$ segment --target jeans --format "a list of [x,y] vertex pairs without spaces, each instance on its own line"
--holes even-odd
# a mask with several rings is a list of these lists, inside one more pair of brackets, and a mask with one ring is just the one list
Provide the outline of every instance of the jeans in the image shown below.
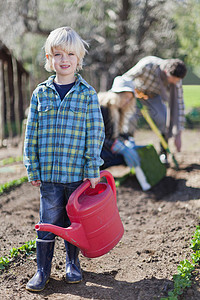
[[[151,117],[162,134],[164,134],[166,131],[167,110],[167,108],[161,97],[159,95],[155,97],[147,100],[140,100],[143,106],[146,106],[149,113]],[[136,125],[141,116],[141,113],[139,108],[138,107],[136,111],[134,114],[129,120],[129,129],[131,133],[134,129],[135,130]]]
[[[79,181],[77,182],[69,183],[65,184],[46,182],[42,182],[40,188],[40,223],[47,223],[55,225],[62,227],[67,227],[71,224],[68,216],[66,211],[66,207],[68,200],[70,196],[77,188],[83,181]],[[56,235],[50,232],[37,231],[38,239],[45,240],[54,240]]]
[[126,165],[126,164],[124,160],[123,155],[119,154],[111,153],[113,152],[109,149],[104,147],[101,153],[101,157],[104,161],[104,164],[99,168],[102,170],[103,170],[109,167],[119,165]]
[[151,117],[154,121],[159,129],[162,133],[165,133],[166,129],[167,110],[166,106],[162,100],[163,99],[159,96],[157,96],[155,97],[147,100],[143,100],[143,105],[146,105],[148,109],[149,113]]

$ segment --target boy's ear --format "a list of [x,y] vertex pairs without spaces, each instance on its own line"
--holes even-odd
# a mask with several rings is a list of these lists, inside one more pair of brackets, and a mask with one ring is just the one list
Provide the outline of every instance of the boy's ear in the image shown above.
[[46,58],[49,59],[49,55],[50,54],[46,53]]

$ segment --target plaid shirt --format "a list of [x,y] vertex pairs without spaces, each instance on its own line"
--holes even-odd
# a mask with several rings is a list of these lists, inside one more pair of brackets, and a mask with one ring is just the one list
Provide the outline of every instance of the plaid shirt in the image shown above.
[[104,126],[96,92],[80,75],[78,75],[75,84],[62,101],[53,84],[55,76],[51,76],[48,80],[40,84],[34,91],[32,96],[27,124],[24,147],[24,163],[27,169],[29,181],[41,180],[46,182],[67,183],[75,182],[87,178],[95,178],[99,177],[99,167],[104,163],[100,156],[104,138]]
[[[154,98],[157,94],[162,96],[163,89],[160,87],[163,86],[165,90],[164,100],[168,102],[170,95],[170,85],[168,85],[166,76],[163,70],[165,65],[167,61],[157,57],[153,56],[147,56],[139,61],[136,65],[123,75],[131,77],[134,81],[135,88],[147,95],[150,98]],[[184,127],[185,120],[183,92],[182,85],[182,80],[176,84],[177,92],[177,98],[176,100],[178,104],[178,126],[179,130],[182,130]]]

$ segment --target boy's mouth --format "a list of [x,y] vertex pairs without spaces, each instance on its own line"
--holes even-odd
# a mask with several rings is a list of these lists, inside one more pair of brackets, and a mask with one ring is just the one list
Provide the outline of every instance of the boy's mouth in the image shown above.
[[64,69],[66,69],[70,67],[70,65],[61,65],[60,67]]

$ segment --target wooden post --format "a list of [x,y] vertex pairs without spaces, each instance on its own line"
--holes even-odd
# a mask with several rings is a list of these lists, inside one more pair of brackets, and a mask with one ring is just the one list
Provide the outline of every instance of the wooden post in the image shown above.
[[23,105],[24,116],[25,118],[27,117],[26,112],[26,111],[30,104],[30,87],[29,76],[25,73],[23,73],[22,76],[22,89]]
[[11,112],[11,102],[9,90],[9,78],[8,63],[6,60],[4,63],[4,75],[5,89],[6,107],[6,123],[7,127],[8,137],[11,138],[13,137],[12,127]]
[[22,133],[21,137],[22,145],[22,156],[24,152],[24,146],[25,134],[27,121],[28,113],[28,109],[30,105],[30,82],[29,77],[27,73],[23,73],[22,76],[22,89],[23,105],[24,119],[22,123]]
[[4,117],[4,84],[3,67],[3,62],[4,61],[0,60],[0,147],[2,147],[3,141],[5,134]]
[[13,77],[14,99],[14,110],[16,131],[18,136],[20,136],[21,131],[20,120],[20,115],[19,110],[20,112],[19,94],[18,76],[18,72],[17,63],[16,59],[12,56],[13,73]]

